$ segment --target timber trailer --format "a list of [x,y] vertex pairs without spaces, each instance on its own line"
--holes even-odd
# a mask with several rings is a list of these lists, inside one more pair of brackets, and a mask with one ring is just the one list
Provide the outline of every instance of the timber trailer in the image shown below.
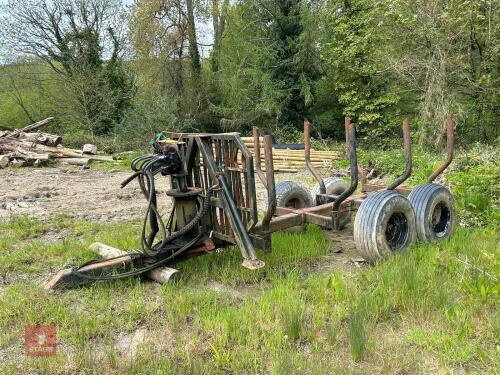
[[[366,172],[357,163],[355,128],[350,119],[345,119],[346,147],[350,163],[350,185],[339,178],[322,178],[311,162],[310,125],[306,120],[304,126],[305,159],[308,169],[317,181],[317,185],[310,191],[293,181],[275,182],[273,162],[272,135],[263,136],[264,171],[262,167],[259,128],[253,128],[255,156],[248,150],[238,133],[209,134],[195,133],[166,133],[170,139],[154,143],[154,154],[137,158],[131,163],[133,174],[122,184],[122,188],[136,179],[148,203],[141,238],[141,250],[103,260],[93,260],[79,267],[62,270],[49,281],[45,288],[73,287],[94,281],[119,279],[146,273],[162,266],[172,266],[179,262],[220,249],[237,246],[241,252],[244,267],[257,270],[266,264],[257,257],[256,247],[268,252],[272,250],[271,233],[315,223],[326,230],[341,231],[354,218],[354,241],[359,252],[367,262],[372,263],[389,256],[395,252],[407,250],[416,239],[427,242],[448,238],[451,234],[454,217],[454,200],[448,189],[433,182],[451,163],[453,156],[454,135],[452,118],[448,115],[447,126],[447,159],[428,179],[428,183],[412,189],[401,185],[411,176],[412,164],[410,129],[407,119],[403,123],[405,171],[388,186],[367,183]],[[167,219],[159,209],[156,185],[158,176],[169,176],[171,189],[165,194],[172,200],[171,211]],[[258,216],[255,180],[256,175],[267,190],[267,205],[261,222]]]

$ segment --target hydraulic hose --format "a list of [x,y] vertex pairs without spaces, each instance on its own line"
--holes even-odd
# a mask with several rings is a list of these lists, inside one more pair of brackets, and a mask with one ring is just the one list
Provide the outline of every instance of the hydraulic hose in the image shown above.
[[[153,155],[149,156],[144,156],[134,159],[131,165],[134,173],[122,183],[122,188],[137,177],[141,190],[148,201],[148,205],[145,216],[141,236],[141,240],[142,252],[148,256],[155,256],[162,251],[166,245],[186,234],[194,228],[209,209],[211,196],[216,188],[215,186],[209,188],[202,203],[198,212],[188,224],[176,232],[171,235],[171,227],[167,228],[163,221],[161,216],[158,211],[156,199],[155,176],[165,168],[166,157],[162,155]],[[154,240],[160,229],[163,234],[162,240],[153,245]],[[150,227],[150,233],[146,236],[148,219]],[[172,221],[173,211],[168,222],[170,227]]]
[[[115,275],[97,275],[99,276],[89,275],[79,271],[83,267],[89,264],[98,262],[89,262],[79,267],[72,270],[73,273],[79,277],[90,280],[96,281],[113,280],[126,278],[139,275],[154,269],[166,263],[190,248],[201,238],[201,233],[195,237],[195,238],[184,245],[178,250],[168,257],[160,260],[145,267],[136,270],[125,272]],[[110,259],[106,259],[106,261],[122,258],[129,256],[132,256],[136,253],[129,253],[131,254],[126,254]]]

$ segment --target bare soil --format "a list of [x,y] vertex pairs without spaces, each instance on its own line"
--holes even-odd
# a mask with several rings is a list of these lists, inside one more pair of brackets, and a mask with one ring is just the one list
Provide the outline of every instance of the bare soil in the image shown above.
[[[120,170],[106,171],[68,167],[66,168],[26,168],[15,170],[0,170],[0,220],[5,220],[17,215],[24,215],[43,220],[61,214],[67,215],[73,218],[108,222],[128,219],[143,218],[146,201],[136,181],[121,189],[121,182],[130,176],[131,172]],[[259,209],[263,210],[266,193],[262,184],[257,180],[256,185]],[[302,181],[307,180],[307,175],[296,174],[281,174],[276,177],[278,181],[289,180]],[[158,181],[156,186],[159,198],[170,189],[169,178]],[[170,199],[165,199],[160,202],[167,205]]]
[[[17,170],[0,170],[0,220],[7,220],[15,216],[24,215],[42,220],[62,214],[77,219],[107,222],[143,218],[146,206],[146,201],[136,181],[121,189],[121,182],[131,175],[129,171],[119,170],[106,171],[89,169],[82,169],[78,167],[66,167],[64,168],[25,168]],[[327,272],[339,261],[344,264],[350,262],[355,255],[351,252],[355,248],[352,238],[352,227],[338,233],[328,233],[333,242],[332,249],[332,257],[322,265]],[[309,175],[305,173],[295,173],[291,174],[281,173],[276,176],[277,181],[291,180],[300,182],[307,187],[311,187]],[[168,211],[171,199],[164,196],[170,188],[169,179],[165,178],[159,181],[157,185],[158,196],[164,198],[159,201]],[[257,179],[256,186],[259,211],[263,213],[265,202],[266,192],[262,184]]]
[[[69,168],[46,168],[40,169],[25,168],[15,171],[0,171],[0,220],[8,219],[16,215],[25,215],[43,220],[59,214],[67,215],[73,218],[109,222],[143,217],[146,201],[137,183],[133,182],[122,190],[120,185],[131,173],[127,171],[102,171],[89,169]],[[160,194],[169,190],[168,181],[163,186],[159,184],[158,189]]]

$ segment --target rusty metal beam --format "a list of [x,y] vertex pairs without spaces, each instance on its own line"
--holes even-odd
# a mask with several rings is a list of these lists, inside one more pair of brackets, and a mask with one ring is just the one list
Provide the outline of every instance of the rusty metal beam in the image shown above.
[[311,125],[306,119],[304,122],[304,137],[305,155],[305,159],[307,167],[319,184],[320,188],[320,194],[326,194],[326,188],[323,180],[321,176],[314,166],[311,160],[311,148],[310,139]]
[[454,139],[454,123],[452,115],[448,113],[447,124],[447,157],[445,161],[428,179],[428,183],[432,183],[440,174],[444,172],[451,163],[453,159]]
[[336,198],[332,208],[333,230],[339,230],[347,223],[341,220],[339,214],[342,203],[349,197],[353,194],[357,187],[358,183],[358,169],[356,147],[356,141],[355,128],[350,118],[346,117],[345,120],[345,126],[348,131],[349,143],[349,152],[350,166],[351,182],[350,187]]
[[267,183],[266,176],[262,170],[261,165],[261,158],[260,139],[260,135],[259,128],[257,127],[253,127],[253,137],[254,145],[255,165],[255,169],[260,180],[266,189],[267,187]]
[[412,170],[412,148],[410,132],[409,122],[408,118],[403,121],[403,130],[404,148],[405,168],[404,173],[395,180],[386,190],[394,190],[410,177]]
[[268,204],[266,212],[262,222],[263,231],[267,232],[269,229],[269,224],[275,213],[277,204],[276,197],[275,183],[274,172],[272,145],[272,139],[271,135],[266,135],[264,138],[265,166],[266,166],[266,183],[268,198]]

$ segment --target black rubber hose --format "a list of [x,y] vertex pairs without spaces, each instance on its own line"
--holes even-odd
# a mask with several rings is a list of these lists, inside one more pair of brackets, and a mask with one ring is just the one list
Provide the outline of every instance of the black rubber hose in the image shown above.
[[[155,256],[163,250],[164,246],[186,234],[196,226],[209,209],[211,196],[215,188],[215,186],[208,189],[204,200],[200,209],[194,218],[185,226],[173,234],[167,235],[167,231],[157,207],[155,183],[154,179],[156,174],[160,172],[165,166],[161,163],[165,161],[165,156],[152,155],[139,157],[133,160],[131,166],[135,173],[122,183],[123,187],[137,177],[142,192],[148,201],[148,206],[144,220],[141,237],[142,250],[145,255],[150,256]],[[163,232],[163,239],[154,245],[153,244],[155,238],[160,230]],[[151,229],[150,233],[146,236],[146,230],[148,221]]]
[[[126,278],[139,275],[154,269],[160,266],[173,259],[194,245],[201,238],[202,234],[200,234],[192,240],[187,243],[174,253],[166,258],[151,264],[145,267],[132,271],[125,272],[117,275],[102,276],[96,276],[88,275],[84,273],[79,271],[83,266],[76,268],[72,269],[72,273],[81,278],[96,281],[113,280]],[[108,261],[112,259],[116,259],[121,258],[128,256],[132,256],[138,253],[132,253],[130,254],[126,254],[113,258],[104,260]],[[100,262],[93,262],[94,264]],[[90,262],[86,263],[90,265]]]

